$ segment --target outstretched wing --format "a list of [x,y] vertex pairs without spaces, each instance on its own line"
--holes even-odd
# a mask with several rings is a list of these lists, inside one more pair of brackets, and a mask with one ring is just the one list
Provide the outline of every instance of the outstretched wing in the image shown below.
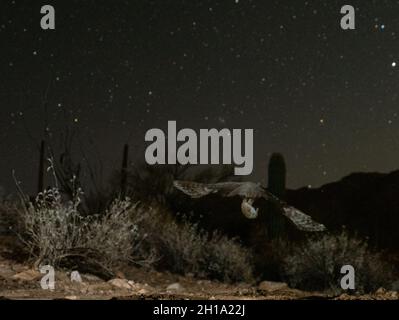
[[207,195],[215,193],[219,193],[220,195],[229,197],[236,196],[255,199],[261,197],[276,204],[281,208],[282,214],[291,220],[299,230],[311,232],[322,231],[326,230],[324,225],[316,222],[308,215],[293,207],[288,205],[269,192],[260,185],[252,182],[233,182],[213,183],[207,184],[188,181],[183,181],[175,180],[173,183],[174,187],[193,198],[200,198]]
[[281,209],[281,213],[293,222],[298,229],[302,231],[313,232],[318,232],[325,231],[326,227],[322,224],[316,222],[308,215],[304,213],[298,209],[294,207],[289,205],[275,196],[271,193],[265,189],[263,197],[268,200],[278,205]]
[[186,181],[175,180],[173,183],[174,187],[193,198],[200,198],[207,195],[214,193],[219,193],[224,196],[228,195],[243,183],[237,182],[210,183],[209,184]]
[[282,213],[293,222],[298,229],[303,231],[314,232],[318,232],[325,231],[326,227],[322,224],[316,222],[308,215],[293,207],[288,205],[284,205],[282,208]]

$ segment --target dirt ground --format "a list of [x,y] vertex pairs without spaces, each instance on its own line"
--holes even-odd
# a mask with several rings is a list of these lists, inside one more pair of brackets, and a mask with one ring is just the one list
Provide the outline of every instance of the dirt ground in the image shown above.
[[343,295],[336,297],[317,292],[306,292],[290,288],[286,284],[266,281],[255,284],[249,284],[241,283],[232,285],[204,279],[197,279],[190,275],[182,276],[131,267],[124,269],[117,273],[117,277],[107,282],[91,274],[80,274],[81,281],[71,281],[71,274],[66,270],[55,270],[55,290],[43,290],[40,285],[40,280],[44,275],[28,266],[7,258],[9,252],[0,243],[0,299],[68,299],[72,300],[89,299],[99,299],[103,300],[116,299],[161,299],[242,300],[260,300],[264,299],[272,300],[309,299],[371,299],[394,300],[399,299],[399,292],[390,292],[380,288],[375,294],[363,296],[349,295]]

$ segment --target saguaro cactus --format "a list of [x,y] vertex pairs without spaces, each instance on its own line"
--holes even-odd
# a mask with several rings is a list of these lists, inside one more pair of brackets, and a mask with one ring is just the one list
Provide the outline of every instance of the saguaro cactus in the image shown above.
[[123,200],[126,196],[127,188],[127,176],[128,156],[128,144],[126,144],[124,145],[123,154],[122,164],[121,175],[121,197]]
[[[268,171],[268,188],[270,192],[281,199],[285,199],[286,189],[286,166],[284,158],[282,154],[278,153],[274,153],[271,157],[269,162]],[[269,226],[268,231],[270,238],[281,238],[284,233],[285,222],[282,215],[277,212],[278,209],[272,206],[270,209],[271,215],[269,222]]]

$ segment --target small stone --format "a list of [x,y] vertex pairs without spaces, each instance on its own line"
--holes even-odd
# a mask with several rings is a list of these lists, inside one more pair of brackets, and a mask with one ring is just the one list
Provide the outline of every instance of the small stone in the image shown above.
[[351,300],[351,296],[345,293],[341,294],[338,298],[338,300]]
[[166,290],[169,291],[174,291],[179,292],[184,290],[184,289],[180,283],[174,283],[167,286]]
[[283,290],[288,290],[289,288],[287,284],[282,282],[275,282],[267,281],[263,281],[258,285],[258,289],[262,291],[271,292],[273,292]]
[[76,296],[66,296],[65,299],[70,300],[78,300],[78,297]]
[[382,295],[386,293],[386,290],[385,289],[381,287],[381,288],[378,289],[375,293],[378,295]]
[[121,289],[131,289],[131,287],[127,280],[126,279],[114,278],[116,279],[109,280],[108,283],[112,285]]
[[102,282],[102,280],[98,277],[94,275],[90,274],[83,274],[82,276],[81,274],[82,280],[92,282]]
[[139,290],[138,293],[139,294],[144,295],[148,294],[148,290],[144,288],[143,288]]

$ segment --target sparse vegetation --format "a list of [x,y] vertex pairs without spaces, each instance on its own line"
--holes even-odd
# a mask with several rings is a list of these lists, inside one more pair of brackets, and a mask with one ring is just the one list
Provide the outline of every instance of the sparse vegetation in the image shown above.
[[173,217],[160,207],[156,209],[131,203],[128,199],[123,201],[116,199],[105,213],[84,215],[79,212],[80,196],[78,191],[72,200],[64,201],[58,190],[54,188],[40,193],[33,202],[28,202],[19,213],[20,220],[19,235],[26,249],[36,264],[46,264],[69,267],[73,264],[87,267],[98,268],[109,275],[118,267],[124,264],[131,263],[147,266],[155,265],[158,269],[183,274],[190,273],[197,276],[215,278],[228,282],[253,280],[251,257],[247,249],[241,246],[236,240],[228,238],[218,233],[209,234],[188,221],[177,222]]
[[34,202],[29,202],[20,213],[21,222],[20,237],[30,254],[35,260],[37,264],[50,264],[54,266],[62,265],[73,258],[78,258],[83,263],[91,263],[107,270],[126,262],[139,262],[143,256],[139,249],[139,244],[142,239],[137,227],[138,220],[142,219],[142,215],[134,214],[135,206],[128,201],[116,200],[103,215],[95,215],[85,216],[81,215],[78,209],[80,201],[78,192],[72,200],[64,202],[61,195],[57,189],[53,188],[40,193]]
[[212,234],[211,239],[203,250],[207,251],[207,269],[210,275],[226,282],[232,282],[241,281],[250,283],[254,280],[252,258],[248,248],[244,248],[235,240],[230,239],[222,234],[216,232]]
[[206,277],[213,278],[228,282],[245,281],[249,282],[253,281],[253,275],[252,258],[248,248],[243,247],[236,239],[231,239],[219,233],[215,232],[211,234],[200,229],[197,224],[193,224],[183,218],[181,222],[177,222],[173,219],[165,219],[159,211],[153,210],[151,220],[142,222],[141,227],[146,232],[147,236],[142,244],[157,251],[159,258],[157,265],[158,268],[176,273],[185,274],[192,274],[199,277]]
[[393,278],[390,267],[384,262],[380,254],[372,252],[365,241],[350,235],[345,230],[337,235],[332,235],[328,234],[324,235],[320,238],[314,238],[310,239],[300,246],[293,249],[287,254],[283,260],[283,273],[290,286],[307,290],[325,290],[337,295],[341,291],[340,280],[343,275],[340,272],[341,267],[348,264],[354,266],[356,273],[356,287],[355,292],[365,293],[374,291],[381,287],[388,287]]
[[[233,283],[237,282],[254,283],[255,275],[262,275],[263,279],[285,281],[292,287],[312,291],[321,291],[336,294],[341,293],[340,283],[341,277],[340,268],[347,263],[355,267],[356,273],[356,293],[370,293],[381,287],[389,288],[393,277],[390,268],[377,253],[371,251],[366,242],[347,233],[319,235],[301,243],[299,238],[291,243],[279,236],[267,240],[262,230],[259,240],[260,244],[254,251],[242,245],[237,238],[229,238],[221,232],[201,229],[196,219],[177,214],[179,201],[172,186],[172,182],[175,178],[194,176],[196,181],[224,181],[231,178],[231,172],[228,166],[217,173],[211,170],[193,171],[177,166],[159,167],[137,166],[132,174],[126,171],[127,156],[124,157],[122,172],[127,175],[119,179],[119,189],[132,199],[120,200],[121,192],[110,192],[104,203],[109,203],[105,209],[93,210],[99,202],[98,192],[93,199],[94,206],[88,205],[89,197],[83,195],[76,177],[72,172],[68,188],[58,183],[60,175],[56,173],[52,160],[50,165],[57,188],[48,188],[29,201],[22,193],[22,206],[9,203],[0,206],[0,225],[17,233],[32,262],[88,272],[109,278],[115,277],[117,271],[129,264],[149,269]],[[280,234],[283,229],[278,228]]]

